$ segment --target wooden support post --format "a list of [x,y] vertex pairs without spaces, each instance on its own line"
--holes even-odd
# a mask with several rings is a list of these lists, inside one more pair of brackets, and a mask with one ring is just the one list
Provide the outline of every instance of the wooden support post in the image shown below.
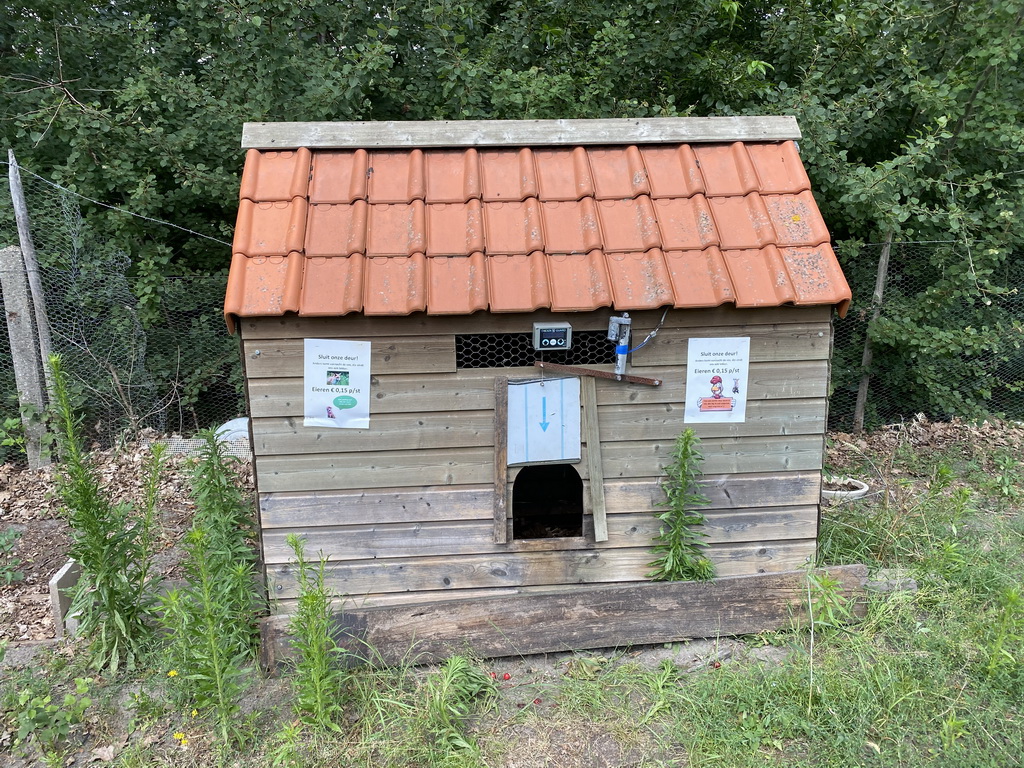
[[584,417],[587,467],[590,491],[591,509],[593,519],[595,542],[608,541],[608,534],[600,438],[597,411],[596,384],[592,377],[581,377],[581,393]]
[[890,232],[882,248],[876,275],[876,283],[872,298],[872,312],[866,333],[864,349],[862,359],[862,376],[859,385],[854,414],[853,431],[858,434],[863,431],[867,395],[870,376],[870,368],[873,356],[870,334],[870,324],[879,317],[882,306],[883,296],[886,284],[893,236]]
[[507,481],[508,477],[507,452],[508,377],[500,376],[495,378],[494,385],[495,402],[494,419],[494,504],[493,508],[494,520],[494,543],[503,544],[508,543],[507,504]]
[[8,150],[10,194],[15,215],[21,250],[21,256],[27,276],[35,322],[36,337],[43,366],[43,376],[49,393],[53,390],[50,378],[49,361],[52,350],[52,346],[44,292],[40,277],[34,244],[31,234],[29,213],[24,195],[19,168],[13,150]]
[[34,335],[28,283],[20,249],[16,245],[0,249],[0,288],[2,292],[12,357],[26,443],[26,453],[30,468],[37,468],[49,462],[43,460],[42,440],[45,430],[41,416],[46,403],[42,374],[43,366]]

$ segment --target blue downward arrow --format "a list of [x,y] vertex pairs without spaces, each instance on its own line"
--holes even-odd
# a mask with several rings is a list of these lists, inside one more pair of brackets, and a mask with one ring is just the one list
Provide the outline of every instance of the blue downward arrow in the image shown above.
[[546,432],[546,430],[551,423],[547,421],[546,408],[546,397],[542,397],[542,420],[540,423],[541,430]]

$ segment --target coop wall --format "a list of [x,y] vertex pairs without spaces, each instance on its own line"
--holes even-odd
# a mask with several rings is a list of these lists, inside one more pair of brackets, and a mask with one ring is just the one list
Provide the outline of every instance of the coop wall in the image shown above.
[[[581,583],[617,583],[643,580],[649,569],[664,467],[679,433],[689,425],[702,438],[707,552],[721,576],[788,570],[802,565],[815,553],[831,339],[830,308],[672,310],[654,341],[632,355],[630,374],[664,379],[661,387],[596,379],[596,399],[608,540],[595,543],[589,508],[582,537],[494,541],[494,377],[536,378],[536,367],[456,369],[455,335],[528,332],[536,320],[567,320],[575,331],[606,329],[609,312],[441,317],[248,318],[240,322],[251,411],[261,527],[269,587],[280,612],[288,612],[297,595],[287,534],[302,535],[308,552],[328,554],[327,586],[354,604],[388,604],[566,589]],[[303,420],[303,338],[333,338],[371,341],[371,418],[369,430],[305,428]],[[684,425],[683,408],[688,338],[749,336],[751,340],[746,422]],[[662,312],[633,312],[634,340],[641,340],[661,319]],[[579,470],[588,500],[592,497],[585,444]]]

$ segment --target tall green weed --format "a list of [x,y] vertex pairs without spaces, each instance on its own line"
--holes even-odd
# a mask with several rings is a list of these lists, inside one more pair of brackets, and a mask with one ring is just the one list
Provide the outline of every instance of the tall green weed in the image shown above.
[[185,537],[183,568],[187,583],[161,597],[161,624],[168,636],[169,674],[181,703],[213,718],[222,749],[241,740],[244,734],[240,716],[240,699],[248,685],[257,641],[256,620],[262,606],[256,592],[256,560],[252,545],[253,522],[228,457],[211,429],[200,434],[205,441],[192,472],[192,494],[197,506],[192,529]]
[[93,667],[117,672],[122,666],[133,668],[153,637],[155,583],[152,573],[154,526],[159,479],[164,460],[164,445],[154,445],[145,466],[145,496],[142,510],[135,512],[130,505],[113,503],[102,488],[99,476],[83,444],[80,417],[76,414],[65,370],[59,357],[53,355],[50,360],[53,383],[53,422],[56,430],[61,459],[57,487],[70,528],[72,541],[68,554],[81,565],[81,577],[73,592],[70,614],[79,619],[79,635],[86,638]]
[[325,571],[326,559],[321,551],[317,564],[311,565],[305,556],[302,540],[295,534],[289,534],[286,541],[294,553],[299,592],[296,609],[289,624],[297,660],[289,678],[295,695],[293,705],[300,722],[318,729],[340,731],[338,721],[343,713],[344,689],[348,676],[343,668],[345,650],[339,647],[331,633],[333,614],[331,607],[332,596],[325,584]]

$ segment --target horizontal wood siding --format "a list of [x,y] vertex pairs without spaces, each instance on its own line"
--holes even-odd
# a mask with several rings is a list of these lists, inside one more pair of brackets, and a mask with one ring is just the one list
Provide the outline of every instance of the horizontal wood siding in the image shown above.
[[[399,489],[369,490],[352,492],[331,491],[261,494],[260,509],[263,530],[353,525],[466,520],[490,520],[492,512],[492,494],[490,485],[456,487],[430,487],[413,490]],[[816,471],[801,472],[704,475],[701,492],[710,500],[702,509],[708,511],[792,505],[812,505],[818,502],[820,487],[820,473]],[[657,479],[605,482],[606,503],[617,512],[647,512],[660,506],[666,498]]]
[[[575,315],[476,315],[468,317],[347,318],[250,318],[240,321],[248,380],[264,546],[271,588],[284,611],[296,594],[285,538],[290,531],[304,536],[309,551],[329,554],[329,586],[339,594],[386,604],[451,597],[453,592],[482,596],[590,583],[617,583],[643,579],[649,570],[651,540],[659,531],[654,513],[665,497],[660,484],[677,435],[690,425],[702,439],[707,549],[721,575],[779,571],[801,566],[815,551],[831,337],[830,308],[781,308],[745,310],[723,309],[670,311],[656,338],[633,354],[630,373],[665,380],[660,388],[596,378],[597,419],[601,440],[600,466],[607,513],[608,541],[595,543],[591,516],[585,515],[583,537],[494,542],[494,378],[538,378],[535,367],[456,370],[455,334],[529,332],[535,319],[567,320],[577,330],[605,330],[609,311]],[[371,341],[371,421],[367,430],[307,428],[302,425],[303,337]],[[745,423],[685,425],[683,406],[688,338],[749,335],[752,347]],[[661,321],[662,312],[633,312],[635,344]],[[590,498],[586,445],[577,468]]]
[[[649,547],[660,528],[660,521],[648,512],[607,515],[609,540],[595,543],[592,537],[526,540],[497,545],[492,542],[492,521],[470,520],[308,527],[269,530],[264,532],[264,552],[267,563],[285,563],[294,557],[285,539],[288,534],[295,533],[303,537],[311,552],[321,551],[335,561],[443,555],[460,555],[499,551],[553,551],[569,549],[611,549],[631,547]],[[703,530],[708,544],[811,538],[815,536],[817,505],[796,507],[782,507],[708,512]]]
[[[497,375],[521,378],[539,375],[533,368],[504,368],[500,369],[472,369],[426,377],[419,375],[373,375],[371,382],[373,391],[372,414],[417,413],[436,409],[439,403],[451,411],[494,410],[493,379]],[[825,398],[828,393],[828,367],[824,359],[786,362],[755,362],[750,366],[748,404],[763,400],[811,398]],[[666,370],[666,366],[633,366],[629,372],[640,376],[665,378],[661,387],[596,379],[598,406],[682,402],[685,388],[685,357],[676,363],[674,370]],[[251,414],[257,418],[302,417],[302,378],[265,378],[250,380]],[[590,366],[599,370],[612,370],[612,366],[604,366]]]
[[[648,548],[631,548],[549,552],[528,552],[379,559],[327,564],[325,584],[338,596],[357,596],[386,593],[450,590],[450,594],[463,589],[608,583],[618,583],[643,580],[650,569],[651,554]],[[709,547],[706,552],[715,565],[718,577],[791,570],[807,564],[815,554],[815,539],[804,540],[729,544]],[[291,600],[297,596],[297,583],[294,569],[290,564],[268,565],[270,593],[280,600]],[[416,602],[416,596],[409,594],[409,602]]]

